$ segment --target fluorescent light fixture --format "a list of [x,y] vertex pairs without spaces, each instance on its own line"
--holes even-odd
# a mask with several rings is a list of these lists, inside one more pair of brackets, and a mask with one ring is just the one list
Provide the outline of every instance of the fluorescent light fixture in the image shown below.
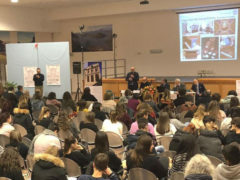
[[11,0],[11,3],[18,3],[20,1],[18,0]]

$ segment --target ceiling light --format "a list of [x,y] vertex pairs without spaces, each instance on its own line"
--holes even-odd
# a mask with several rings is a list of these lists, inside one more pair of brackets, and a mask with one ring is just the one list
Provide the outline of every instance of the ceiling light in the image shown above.
[[11,3],[18,3],[20,1],[18,0],[11,0]]

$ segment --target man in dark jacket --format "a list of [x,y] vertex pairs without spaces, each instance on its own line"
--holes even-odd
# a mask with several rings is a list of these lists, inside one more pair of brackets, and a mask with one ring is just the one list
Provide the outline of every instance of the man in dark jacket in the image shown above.
[[206,89],[204,85],[201,83],[199,83],[197,79],[194,79],[193,82],[191,89],[192,91],[197,92],[195,93],[199,96],[201,96]]
[[44,76],[45,75],[41,74],[41,69],[39,68],[37,68],[37,75],[36,73],[33,77],[33,80],[35,84],[35,93],[38,89],[40,91],[41,97],[43,93],[43,86]]
[[138,89],[139,74],[136,72],[134,67],[131,67],[131,72],[128,73],[126,77],[126,81],[128,82],[128,89],[133,90],[131,91],[136,90]]
[[229,132],[225,138],[226,145],[227,144],[229,144],[233,142],[236,142],[240,144],[240,117],[237,117],[233,118],[231,123],[232,125],[232,131]]

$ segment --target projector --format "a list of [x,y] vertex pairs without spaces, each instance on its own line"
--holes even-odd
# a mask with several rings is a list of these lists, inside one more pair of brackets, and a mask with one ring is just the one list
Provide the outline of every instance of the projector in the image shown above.
[[140,0],[140,5],[145,5],[149,4],[149,1],[147,0],[142,0],[141,2]]

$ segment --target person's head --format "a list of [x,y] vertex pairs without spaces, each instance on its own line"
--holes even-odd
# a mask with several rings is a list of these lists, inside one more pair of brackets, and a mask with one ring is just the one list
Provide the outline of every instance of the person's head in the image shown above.
[[126,89],[124,93],[125,97],[129,97],[132,96],[132,91],[130,89]]
[[237,146],[233,144],[229,144],[229,145],[224,146],[223,151],[222,151],[227,164],[227,165],[232,166],[236,165],[240,163],[240,151],[238,146],[237,148]]
[[149,111],[145,109],[142,109],[138,111],[136,115],[136,120],[141,119],[139,118],[143,118],[148,119]]
[[147,103],[145,102],[141,103],[137,106],[136,110],[137,108],[137,111],[145,110],[149,112],[149,113],[153,112],[153,111],[152,107]]
[[34,95],[34,99],[42,100],[40,99],[42,99],[41,94],[42,93],[38,90],[36,90]]
[[16,171],[21,172],[22,168],[21,170],[20,160],[19,162],[19,156],[20,156],[16,149],[13,147],[9,147],[4,150],[3,154],[1,154],[0,159],[0,165],[1,169],[5,171],[6,172],[11,172]]
[[231,90],[228,92],[228,96],[232,95],[233,96],[237,96],[237,92],[235,90]]
[[13,86],[9,86],[8,89],[9,92],[13,92],[14,91],[14,87]]
[[19,106],[20,109],[28,109],[29,107],[28,108],[28,103],[24,100],[22,101],[20,101],[18,106]]
[[90,111],[91,112],[87,112],[86,117],[86,121],[92,123],[96,122],[95,121],[95,113]]
[[2,113],[0,113],[0,127],[2,127],[3,123],[11,123],[12,121],[12,119],[10,113],[6,112]]
[[22,143],[22,138],[20,132],[17,130],[13,130],[12,132],[11,130],[10,137],[10,144],[14,146],[17,146],[21,141]]
[[90,95],[91,93],[91,91],[89,87],[86,87],[83,92],[83,95]]
[[147,81],[147,77],[145,75],[143,78],[143,82],[146,82]]
[[152,101],[152,97],[150,93],[149,95],[148,93],[144,95],[143,99],[145,102],[148,101]]
[[78,142],[76,138],[72,136],[70,137],[65,139],[64,142],[64,154],[66,154],[70,153],[74,150],[77,149]]
[[216,125],[215,123],[216,119],[214,117],[207,115],[208,116],[204,116],[203,121],[204,125],[207,130],[214,130]]
[[100,153],[96,155],[94,159],[93,165],[94,171],[96,170],[102,172],[103,172],[107,169],[109,161],[109,158],[107,154],[105,153]]
[[126,104],[122,102],[118,102],[116,106],[116,111],[119,117],[120,116],[121,116],[127,112],[126,105]]
[[114,110],[111,111],[109,117],[110,115],[110,119],[112,123],[117,123],[117,115],[118,115],[116,111]]
[[37,74],[40,74],[41,73],[41,69],[39,68],[37,68]]
[[197,110],[194,114],[194,118],[199,118],[197,119],[202,120],[205,114],[205,105],[201,104],[200,104],[197,109]]
[[23,94],[28,100],[30,98],[30,94],[29,90],[24,90]]
[[135,72],[135,67],[131,67],[130,70],[131,72]]
[[104,100],[112,100],[113,98],[113,93],[111,91],[107,91],[104,95]]
[[142,162],[143,162],[143,158],[152,152],[153,147],[154,148],[153,144],[153,140],[152,139],[149,135],[145,134],[143,135],[142,135],[138,138],[137,143],[133,151],[131,152],[130,157],[134,163],[135,163],[136,167],[140,167]]
[[101,110],[102,104],[98,102],[94,102],[93,104],[92,111],[96,113],[96,112],[100,112]]
[[170,120],[169,116],[167,112],[161,112],[160,111],[159,116],[156,129],[157,132],[162,135],[170,131]]
[[198,155],[193,156],[187,164],[185,170],[184,175],[185,177],[192,174],[201,174],[208,175],[212,177],[214,176],[215,168],[214,166],[208,158],[207,156],[200,154],[196,154]]
[[207,110],[211,116],[215,117],[216,119],[218,117],[219,113],[220,107],[218,102],[214,100],[213,100],[209,103],[208,108],[208,110]]
[[48,98],[47,99],[51,100],[56,99],[56,93],[55,92],[51,92],[48,94]]
[[108,138],[106,133],[102,131],[98,131],[96,134],[95,139],[95,147],[98,153],[104,153],[109,151],[109,143]]
[[183,128],[183,131],[191,134],[195,134],[196,130],[196,128],[194,124],[193,123],[189,123],[189,125]]
[[50,123],[50,126],[49,124],[48,129],[54,132],[57,137],[59,130],[58,124],[54,123]]
[[221,95],[219,93],[216,93],[212,94],[212,100],[215,101],[220,102],[221,98]]
[[140,120],[139,118],[137,122],[138,126],[138,129],[141,130],[148,132],[148,120],[144,118],[140,118]]
[[187,160],[190,160],[192,156],[194,156],[196,152],[195,151],[196,139],[194,135],[186,134],[184,135],[182,135],[179,140],[180,140],[179,145],[176,150],[176,154],[182,154],[187,153]]
[[132,98],[135,99],[139,99],[139,93],[133,92],[133,94]]
[[230,104],[230,108],[234,107],[239,106],[239,99],[235,96],[233,97],[231,97]]
[[193,82],[194,85],[197,85],[198,84],[198,80],[196,79],[194,79]]
[[63,100],[66,101],[72,100],[72,98],[71,94],[67,91],[65,92],[64,92],[63,96]]
[[12,103],[8,100],[7,100],[3,102],[2,111],[2,113],[6,112],[10,113],[11,112],[13,107]]
[[83,111],[86,107],[87,106],[87,102],[83,100],[80,100],[77,104],[79,108],[79,111]]
[[41,111],[39,115],[39,120],[40,122],[43,118],[47,118],[50,117],[50,110],[47,106],[43,106],[41,109]]
[[18,91],[23,92],[23,86],[19,85],[20,86],[17,86]]
[[180,85],[181,81],[178,77],[176,80],[175,78],[175,85],[178,86]]
[[240,129],[240,117],[234,117],[231,122],[231,123],[232,128],[231,129],[235,131],[239,131]]
[[186,94],[186,89],[184,88],[180,88],[179,91],[178,91],[180,96],[185,96]]
[[231,110],[230,117],[232,118],[236,117],[240,117],[240,107],[233,107]]
[[167,85],[167,78],[166,80],[165,78],[161,80],[161,84],[165,85],[166,83]]

